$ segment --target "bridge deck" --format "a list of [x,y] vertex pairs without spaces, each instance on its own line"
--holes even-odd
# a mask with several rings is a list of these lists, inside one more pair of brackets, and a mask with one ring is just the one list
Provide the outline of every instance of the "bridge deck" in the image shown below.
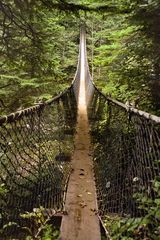
[[73,172],[70,178],[66,199],[65,209],[67,214],[63,216],[62,220],[61,231],[61,235],[60,239],[63,240],[100,240],[100,229],[99,222],[97,214],[96,190],[95,186],[93,170],[92,159],[91,145],[89,131],[89,126],[87,112],[85,93],[85,41],[82,37],[81,44],[81,73],[80,86],[78,108],[78,118],[75,139],[75,150],[72,158]]

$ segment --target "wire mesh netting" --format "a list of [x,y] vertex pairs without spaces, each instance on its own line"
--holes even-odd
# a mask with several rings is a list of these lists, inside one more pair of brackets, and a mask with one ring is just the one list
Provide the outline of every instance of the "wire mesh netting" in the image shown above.
[[[99,213],[104,222],[106,227],[109,231],[109,235],[114,239],[159,239],[160,216],[159,212],[160,206],[160,118],[156,117],[154,119],[148,114],[130,107],[128,108],[123,104],[106,97],[96,89],[91,104],[88,111],[91,129],[92,140],[94,148],[94,166],[97,190]],[[155,238],[150,237],[154,235]]]
[[65,194],[67,186],[67,182],[71,171],[70,157],[73,150],[73,137],[76,120],[76,106],[74,94],[71,89],[70,89],[56,99],[33,107],[1,119],[0,130],[0,215],[0,239],[23,239],[21,231],[18,232],[17,228],[23,227],[24,221],[20,216],[27,211],[32,213],[33,209],[43,208],[45,213],[51,209],[53,214],[57,211],[63,210],[63,206],[65,199]]

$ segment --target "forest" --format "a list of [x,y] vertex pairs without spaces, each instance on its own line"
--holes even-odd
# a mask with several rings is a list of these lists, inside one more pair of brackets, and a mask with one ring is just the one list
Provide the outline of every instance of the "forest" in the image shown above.
[[1,50],[0,95],[0,101],[1,115],[19,110],[50,98],[63,90],[70,85],[74,77],[77,63],[79,39],[79,27],[81,22],[85,21],[87,28],[87,37],[88,55],[91,73],[96,84],[104,93],[124,102],[129,101],[134,105],[143,110],[149,111],[150,113],[159,114],[160,94],[160,52],[159,47],[160,25],[160,18],[159,13],[160,5],[159,0],[114,0],[105,1],[101,0],[97,1],[90,0],[86,1],[47,0],[0,0],[0,6],[1,12],[0,16],[1,34],[0,52]]
[[[89,206],[82,200],[83,194],[77,190],[87,183],[88,173],[85,168],[87,162],[93,179],[96,202],[96,208],[89,208],[90,212],[102,226],[98,229],[99,239],[114,240],[159,240],[160,230],[160,91],[160,0],[4,0],[0,0],[0,121],[0,238],[6,240],[16,239],[33,240],[44,240],[57,239],[61,234],[61,223],[55,224],[56,216],[63,218],[70,215],[65,209],[68,190],[71,178],[77,170],[80,181],[73,180],[77,184],[74,191],[79,208],[83,212]],[[78,87],[83,84],[83,101],[77,101],[77,95],[82,87]],[[76,168],[74,164],[74,154],[77,150],[78,163],[85,163]],[[94,196],[89,187],[84,191],[88,198]],[[88,63],[85,62],[85,36],[87,43],[87,51]],[[77,215],[76,220],[80,224],[82,217]],[[84,152],[87,160],[91,161],[91,165],[85,159]],[[83,74],[88,76],[82,79]],[[79,47],[81,38],[81,49]]]

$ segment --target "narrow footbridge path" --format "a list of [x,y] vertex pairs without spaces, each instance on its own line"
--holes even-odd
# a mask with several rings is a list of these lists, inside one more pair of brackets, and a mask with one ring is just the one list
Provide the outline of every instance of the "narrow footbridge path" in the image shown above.
[[72,157],[72,163],[73,171],[70,177],[67,194],[65,206],[65,211],[68,213],[62,218],[61,235],[61,239],[66,240],[79,240],[83,239],[88,240],[100,240],[100,233],[99,220],[97,214],[98,210],[97,205],[96,189],[94,180],[93,169],[92,155],[91,148],[91,141],[89,131],[89,126],[87,110],[86,87],[85,83],[86,71],[86,57],[85,52],[86,48],[85,43],[85,34],[84,29],[81,33],[80,58],[80,69],[77,70],[80,71],[80,81],[79,92],[77,97],[78,105],[78,112],[76,129],[75,142],[75,149],[74,153]]
[[[0,118],[0,239],[4,240],[13,239],[25,240],[29,235],[31,239],[42,239],[46,232],[51,235],[50,239],[54,239],[53,232],[57,226],[60,230],[59,239],[64,240],[84,240],[112,239],[110,229],[113,222],[122,220],[131,223],[139,221],[139,236],[142,240],[148,228],[143,222],[145,211],[139,208],[134,196],[137,192],[153,201],[159,197],[160,163],[160,117],[148,113],[135,108],[129,104],[125,104],[106,96],[96,88],[91,78],[87,59],[85,26],[82,26],[80,36],[80,48],[75,78],[71,86],[58,96],[50,100]],[[156,223],[160,223],[159,214],[154,222],[149,227],[154,229]],[[106,224],[109,228],[105,228]]]

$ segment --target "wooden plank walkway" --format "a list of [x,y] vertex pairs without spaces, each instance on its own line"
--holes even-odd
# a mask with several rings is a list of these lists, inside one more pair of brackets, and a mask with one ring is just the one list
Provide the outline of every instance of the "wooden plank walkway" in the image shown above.
[[85,39],[82,35],[81,44],[81,69],[80,86],[78,106],[78,115],[76,131],[75,140],[75,150],[72,159],[73,172],[70,177],[66,199],[65,209],[66,213],[62,219],[61,229],[61,233],[60,240],[101,240],[100,231],[99,220],[97,214],[97,202],[96,189],[94,179],[92,159],[91,143],[90,139],[89,130],[85,92]]

